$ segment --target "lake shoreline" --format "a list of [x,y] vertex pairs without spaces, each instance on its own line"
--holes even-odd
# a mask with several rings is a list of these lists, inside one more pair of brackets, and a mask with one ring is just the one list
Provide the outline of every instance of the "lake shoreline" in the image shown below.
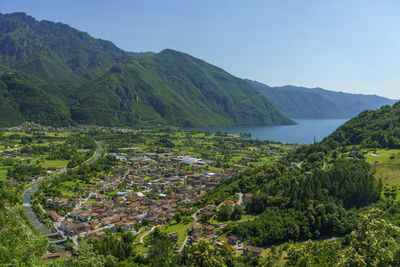
[[236,126],[214,127],[187,128],[183,130],[191,130],[217,132],[218,131],[236,134],[250,133],[252,139],[267,140],[276,142],[280,142],[288,144],[311,144],[315,141],[318,142],[333,132],[344,123],[350,119],[293,119],[298,124],[290,125],[257,126]]

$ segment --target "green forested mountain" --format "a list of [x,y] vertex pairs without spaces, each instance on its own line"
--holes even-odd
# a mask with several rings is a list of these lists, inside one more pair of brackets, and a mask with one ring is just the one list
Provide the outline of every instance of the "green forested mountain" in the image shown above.
[[45,89],[57,95],[66,95],[70,89],[74,88],[84,81],[96,78],[108,70],[112,66],[127,59],[137,58],[148,54],[134,53],[128,53],[118,48],[112,43],[108,41],[93,38],[89,34],[77,30],[65,24],[52,22],[43,20],[38,21],[24,13],[0,14],[0,65],[7,66],[12,69],[22,71],[38,78],[46,80],[44,88]]
[[348,118],[353,117],[365,110],[374,110],[379,108],[384,105],[391,105],[396,101],[374,95],[351,94],[326,90],[319,88],[309,88],[292,86],[272,87],[255,81],[245,80],[252,86],[258,90],[271,101],[271,102],[277,109],[290,118]]
[[375,111],[365,111],[363,112],[340,127],[332,134],[323,140],[323,142],[329,144],[333,147],[336,147],[340,145],[361,145],[362,147],[385,148],[400,148],[400,102],[397,102],[393,107],[389,106],[385,106]]
[[[166,50],[158,54],[152,53],[135,53],[123,51],[110,42],[93,38],[88,34],[77,30],[65,24],[46,21],[38,21],[24,13],[0,14],[0,71],[8,71],[18,73],[17,77],[42,94],[39,98],[51,101],[32,106],[29,101],[22,98],[23,92],[11,94],[6,93],[0,96],[1,108],[12,114],[2,113],[0,119],[1,125],[15,124],[22,120],[35,120],[40,123],[58,125],[64,125],[72,122],[122,126],[140,123],[159,123],[183,126],[197,126],[242,124],[251,125],[289,124],[293,122],[277,111],[269,101],[245,82],[216,67],[185,54],[170,50]],[[60,111],[49,115],[48,108]],[[45,103],[51,107],[43,109]]]
[[190,126],[235,125],[255,125],[288,124],[293,123],[275,109],[273,105],[255,89],[250,86],[244,81],[231,75],[219,68],[186,54],[167,49],[152,57],[148,57],[115,66],[105,75],[80,87],[74,96],[78,103],[72,107],[72,117],[75,121],[102,124],[131,124],[139,121],[148,122],[162,122],[177,125]]

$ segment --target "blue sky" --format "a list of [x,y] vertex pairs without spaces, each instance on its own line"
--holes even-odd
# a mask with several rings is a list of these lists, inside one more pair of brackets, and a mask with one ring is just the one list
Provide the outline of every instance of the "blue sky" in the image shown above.
[[13,0],[0,3],[0,13],[7,13],[19,11],[25,12],[40,20],[44,19],[68,24],[95,37],[112,41],[121,48],[128,51],[151,51],[158,52],[166,48],[170,48],[185,52],[223,68],[235,76],[256,80],[272,86],[278,86],[288,84],[311,87],[322,87],[329,90],[380,95],[400,99],[400,1],[361,1],[346,0],[324,1],[277,0],[273,1],[205,0],[149,0],[145,1],[127,0],[95,0],[91,1],[81,0],[58,1],[52,0]]

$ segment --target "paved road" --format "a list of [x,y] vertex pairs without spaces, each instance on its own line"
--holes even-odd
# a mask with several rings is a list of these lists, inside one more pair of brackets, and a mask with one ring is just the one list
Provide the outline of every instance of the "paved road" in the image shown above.
[[[180,249],[176,251],[179,253],[181,253],[186,245],[189,237],[189,235],[187,235]],[[198,220],[197,214],[200,212],[201,208],[199,209],[194,213],[191,216],[194,222],[197,222]]]
[[181,247],[181,248],[176,251],[178,253],[182,253],[183,250],[188,240],[189,236],[187,235]]
[[97,141],[96,140],[97,148],[95,152],[93,157],[92,155],[92,158],[82,164],[87,164],[89,165],[95,162],[100,158],[102,154],[104,149],[102,143],[103,142]]
[[153,231],[155,231],[153,230],[157,227],[155,226],[154,226],[149,230],[151,231],[149,231],[142,236],[141,235],[140,243],[144,244],[142,243],[144,243],[143,239],[144,241],[144,237],[151,233]]
[[[186,244],[188,240],[189,236],[186,236],[186,237],[180,249],[175,252],[180,253],[182,253],[183,250],[186,245]],[[194,222],[197,222],[198,220],[197,214],[199,213],[201,209],[198,209],[196,212],[191,215],[192,218]],[[239,192],[241,193],[237,193],[239,196],[239,198],[237,202],[236,201],[236,205],[241,205],[241,204],[243,200],[243,193]],[[223,202],[222,202],[216,207],[218,208]]]
[[194,222],[197,222],[198,220],[197,213],[200,211],[198,210],[193,214],[190,216],[192,217]]
[[71,170],[75,170],[79,168],[82,165],[89,165],[95,162],[100,158],[102,154],[104,149],[102,143],[100,141],[96,141],[97,147],[97,148],[93,155],[89,159],[84,162],[73,168],[71,168]]
[[236,205],[241,205],[243,198],[243,193],[239,192],[241,193],[237,193],[239,196],[239,198],[237,202],[236,201]]

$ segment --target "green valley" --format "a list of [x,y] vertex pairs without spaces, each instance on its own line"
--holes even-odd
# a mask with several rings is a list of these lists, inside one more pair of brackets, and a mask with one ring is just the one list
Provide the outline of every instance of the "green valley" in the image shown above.
[[[196,264],[207,259],[197,257],[200,250],[211,255],[209,260],[226,264],[279,265],[297,265],[304,261],[337,265],[369,262],[379,257],[371,250],[374,243],[379,243],[384,254],[397,251],[399,217],[395,215],[399,207],[399,169],[395,169],[400,159],[396,143],[398,137],[399,103],[392,107],[386,106],[376,111],[367,111],[346,123],[321,142],[312,145],[295,147],[223,133],[186,131],[170,128],[136,129],[94,126],[61,128],[46,127],[30,124],[4,130],[1,136],[3,151],[10,161],[16,157],[31,163],[8,166],[4,160],[2,168],[10,168],[1,183],[2,197],[12,210],[18,210],[20,192],[29,185],[40,185],[30,197],[30,203],[39,221],[59,238],[62,247],[49,246],[41,234],[34,236],[43,243],[38,248],[42,256],[59,258],[51,264],[77,264],[85,259],[95,263],[99,258],[112,267],[123,263],[152,266],[168,261],[173,262],[172,266]],[[376,128],[386,124],[386,139],[371,141],[376,133]],[[368,252],[361,252],[358,259],[348,255],[366,241]],[[85,160],[94,157],[100,142],[105,149],[95,160],[85,164]],[[398,260],[385,257],[378,261],[393,264]],[[6,212],[4,225],[11,220],[12,213]],[[43,172],[46,164],[52,164],[47,175]],[[390,246],[381,239],[390,240]],[[392,173],[385,171],[390,166]],[[0,234],[6,238],[8,232]]]
[[[75,8],[72,16],[61,2],[55,5],[71,23],[100,35],[92,27],[101,25],[120,46],[135,49],[149,46],[157,52],[128,52],[105,40],[95,38],[64,23],[36,19],[22,12],[0,15],[0,266],[62,266],[117,267],[130,266],[271,267],[294,266],[400,266],[400,102],[375,95],[353,94],[322,89],[292,86],[274,87],[239,77],[257,75],[273,82],[284,82],[288,78],[301,84],[320,84],[350,88],[359,92],[378,92],[388,96],[396,92],[396,77],[389,77],[398,61],[394,52],[385,48],[396,42],[395,29],[377,27],[396,21],[390,12],[381,17],[367,16],[368,24],[349,24],[340,9],[327,8],[340,22],[333,20],[313,6],[296,5],[298,11],[281,7],[285,16],[275,17],[274,8],[278,3],[267,3],[271,11],[259,10],[246,15],[248,5],[236,11],[234,19],[228,17],[234,6],[216,3],[202,11],[200,3],[151,3],[146,13],[138,0],[125,10],[120,9],[130,3],[113,3],[101,10],[102,3],[81,3]],[[167,47],[171,45],[219,63],[237,76],[196,57]],[[26,6],[33,6],[45,14],[47,9],[57,12],[49,3],[45,8],[35,3]],[[235,66],[216,59],[227,57],[226,51],[231,52],[229,59],[240,62]],[[344,26],[326,35],[326,29],[337,25]],[[386,41],[383,49],[378,47],[379,40]],[[356,42],[360,49],[351,48],[351,42]],[[390,8],[369,8],[375,12]],[[381,37],[372,35],[376,27]],[[376,91],[379,86],[385,87],[387,91]],[[101,20],[89,20],[97,15]]]

